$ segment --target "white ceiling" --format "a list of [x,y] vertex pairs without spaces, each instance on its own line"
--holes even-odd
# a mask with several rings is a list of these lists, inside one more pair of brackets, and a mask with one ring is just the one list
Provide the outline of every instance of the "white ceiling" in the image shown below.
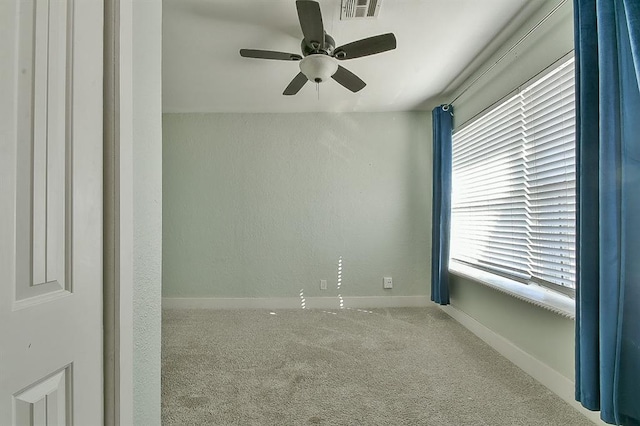
[[336,41],[337,46],[382,33],[393,32],[398,40],[396,50],[340,63],[356,74],[368,85],[355,95],[332,80],[318,85],[308,82],[296,96],[283,96],[282,91],[299,71],[298,62],[263,60],[239,57],[239,48],[274,50],[300,54],[301,33],[294,0],[163,0],[163,106],[164,112],[227,112],[398,111],[429,109],[433,100],[461,73],[470,71],[466,67],[500,31],[521,11],[535,10],[531,4],[540,5],[543,0],[383,0],[378,19],[340,21],[341,0],[320,0],[325,29]]

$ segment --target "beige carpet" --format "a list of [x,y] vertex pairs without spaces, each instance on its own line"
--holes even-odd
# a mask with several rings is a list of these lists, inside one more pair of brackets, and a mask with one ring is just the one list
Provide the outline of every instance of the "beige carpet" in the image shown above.
[[299,310],[267,311],[163,310],[162,417],[164,425],[522,425],[590,425],[587,419],[505,359],[437,308],[422,308],[326,311],[316,310]]

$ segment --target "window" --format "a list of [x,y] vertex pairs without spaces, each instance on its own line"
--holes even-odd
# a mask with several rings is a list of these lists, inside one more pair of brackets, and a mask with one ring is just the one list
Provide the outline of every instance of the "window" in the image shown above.
[[575,287],[575,117],[574,59],[564,60],[520,88],[517,93],[500,102],[454,133],[453,148],[451,259],[481,269],[523,282],[534,282],[570,293]]

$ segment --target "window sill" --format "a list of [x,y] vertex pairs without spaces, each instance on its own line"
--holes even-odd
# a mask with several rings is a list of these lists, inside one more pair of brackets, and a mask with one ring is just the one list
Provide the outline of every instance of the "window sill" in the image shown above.
[[575,319],[575,301],[571,298],[567,296],[537,285],[533,284],[526,285],[516,281],[480,270],[458,262],[451,261],[449,267],[449,272],[458,276],[466,278],[482,284],[496,290],[510,295],[516,298],[553,312],[566,318]]

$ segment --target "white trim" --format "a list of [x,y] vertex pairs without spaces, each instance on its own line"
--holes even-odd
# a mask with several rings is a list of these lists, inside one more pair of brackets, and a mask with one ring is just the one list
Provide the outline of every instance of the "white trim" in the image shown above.
[[133,58],[132,49],[133,15],[132,2],[128,0],[105,0],[105,61],[104,65],[105,91],[105,175],[104,213],[105,259],[104,264],[105,278],[104,318],[110,319],[104,326],[106,337],[105,346],[105,391],[104,426],[124,426],[133,424],[133,361],[134,353],[133,330],[133,237],[133,124],[132,113],[133,99],[132,90]]
[[518,299],[548,310],[567,318],[575,320],[575,300],[565,295],[534,284],[525,284],[463,264],[451,259],[448,272],[466,278],[484,285],[501,292],[505,293]]
[[[162,300],[163,308],[180,309],[301,309],[301,299],[297,297],[253,298],[174,298],[166,297]],[[406,307],[424,307],[429,305],[429,296],[375,296],[355,297],[343,296],[343,308],[383,308]],[[304,301],[306,309],[340,309],[340,299],[336,297],[306,297]]]
[[606,425],[599,417],[599,413],[590,411],[581,406],[575,399],[574,382],[538,359],[518,347],[513,343],[490,329],[462,311],[450,305],[440,307],[443,311],[469,330],[499,353],[554,393],[594,423],[600,425]]

